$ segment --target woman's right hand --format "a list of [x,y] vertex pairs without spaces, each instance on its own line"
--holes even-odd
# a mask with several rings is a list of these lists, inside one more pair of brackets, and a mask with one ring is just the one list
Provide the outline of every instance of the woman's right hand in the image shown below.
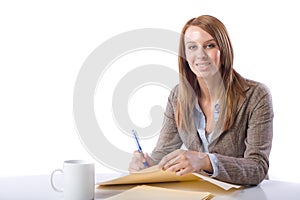
[[144,162],[147,162],[148,166],[149,167],[154,165],[154,162],[152,158],[146,153],[144,154],[144,158],[143,156],[138,150],[134,151],[132,159],[129,165],[129,172],[132,173],[139,171],[147,167],[144,166]]

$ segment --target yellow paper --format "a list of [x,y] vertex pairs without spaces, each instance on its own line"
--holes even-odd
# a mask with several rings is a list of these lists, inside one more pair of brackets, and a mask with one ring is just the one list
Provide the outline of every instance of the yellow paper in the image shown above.
[[192,173],[181,176],[178,176],[173,172],[164,171],[158,168],[157,164],[156,166],[151,167],[140,171],[136,173],[129,174],[125,176],[107,181],[99,183],[98,184],[102,186],[107,185],[113,185],[132,184],[136,184],[157,183],[165,182],[186,181],[192,181],[202,179],[220,187],[224,189],[224,190],[228,190],[232,188],[239,188],[242,186],[231,184],[216,180],[212,178],[196,173]]
[[155,187],[151,186],[141,185],[142,186],[137,186],[131,189],[121,193],[112,197],[108,198],[108,200],[142,200],[140,199],[147,200],[158,200],[162,199],[165,200],[167,199],[178,200],[186,199],[191,200],[210,199],[214,196],[211,193],[207,192],[202,192],[188,191],[169,189],[159,187]]

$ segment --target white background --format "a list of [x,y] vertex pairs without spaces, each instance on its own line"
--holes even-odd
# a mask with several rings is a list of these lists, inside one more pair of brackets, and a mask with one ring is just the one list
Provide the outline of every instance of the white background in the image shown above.
[[[73,118],[73,92],[76,78],[83,63],[90,53],[105,41],[120,33],[140,28],[162,28],[180,32],[185,22],[191,18],[204,14],[214,15],[225,24],[231,37],[235,53],[235,67],[243,76],[265,83],[271,90],[273,97],[273,105],[275,114],[273,147],[270,159],[270,178],[276,180],[300,182],[300,161],[298,153],[300,149],[299,140],[299,103],[298,87],[300,83],[298,65],[300,40],[299,21],[300,15],[296,2],[291,0],[279,1],[221,1],[206,0],[164,1],[159,0],[143,1],[124,1],[120,0],[100,1],[13,1],[0,2],[0,159],[0,176],[10,176],[40,174],[49,174],[54,168],[61,167],[64,159],[86,159],[95,161],[82,145],[78,136]],[[133,97],[129,107],[129,113],[133,120],[142,127],[150,123],[148,118],[151,105],[165,105],[168,92],[161,88],[145,88],[145,91],[140,91]],[[100,112],[96,110],[98,117],[106,116],[108,124],[115,135],[111,138],[116,146],[130,152],[135,148],[132,143],[118,139],[119,132],[111,118],[111,112]],[[164,56],[149,52],[154,63],[167,65],[177,71],[176,56]],[[144,55],[130,55],[131,61],[136,60],[135,66],[151,63],[151,59],[144,60],[146,52],[139,52]],[[152,139],[140,141],[149,153],[156,142]],[[108,168],[97,162],[96,172],[110,172]],[[110,83],[106,83],[106,90],[114,90]],[[130,63],[124,59],[119,61],[119,65]],[[109,76],[121,75],[115,70]],[[100,99],[98,94],[94,99]]]

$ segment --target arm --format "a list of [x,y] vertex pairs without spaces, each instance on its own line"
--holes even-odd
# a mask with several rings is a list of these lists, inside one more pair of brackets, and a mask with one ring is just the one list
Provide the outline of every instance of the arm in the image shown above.
[[158,164],[163,157],[168,154],[174,151],[175,150],[180,148],[183,142],[181,140],[178,132],[177,125],[175,119],[175,113],[174,111],[177,105],[177,91],[176,93],[177,87],[175,87],[170,93],[167,104],[164,116],[164,119],[158,140],[156,146],[153,151],[151,155],[152,159],[153,159],[155,164]]
[[244,184],[255,185],[260,183],[267,175],[269,164],[269,156],[272,144],[273,128],[273,112],[271,96],[267,88],[259,87],[250,97],[249,104],[253,105],[251,109],[247,114],[248,116],[247,123],[245,123],[246,129],[246,133],[228,133],[231,134],[245,134],[244,144],[241,148],[244,152],[241,157],[237,157],[225,155],[222,153],[217,153],[215,154],[218,159],[219,174],[215,177],[221,180],[238,184]]

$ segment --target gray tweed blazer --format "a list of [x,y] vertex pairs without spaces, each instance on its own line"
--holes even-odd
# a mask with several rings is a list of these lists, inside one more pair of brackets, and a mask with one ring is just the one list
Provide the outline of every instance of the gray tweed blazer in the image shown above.
[[[219,172],[216,178],[223,181],[237,184],[250,185],[257,185],[267,177],[269,166],[269,155],[271,150],[273,133],[273,111],[271,94],[268,88],[264,84],[248,80],[252,85],[244,89],[245,98],[241,99],[238,105],[238,109],[234,125],[230,130],[223,132],[221,131],[213,133],[209,146],[209,152],[215,154],[218,159],[218,166]],[[173,151],[180,148],[183,143],[188,150],[201,151],[201,141],[198,135],[196,128],[194,132],[187,133],[178,130],[175,120],[175,116],[177,104],[178,88],[178,84],[170,93],[165,111],[163,125],[156,145],[151,156],[157,164],[164,156]]]

